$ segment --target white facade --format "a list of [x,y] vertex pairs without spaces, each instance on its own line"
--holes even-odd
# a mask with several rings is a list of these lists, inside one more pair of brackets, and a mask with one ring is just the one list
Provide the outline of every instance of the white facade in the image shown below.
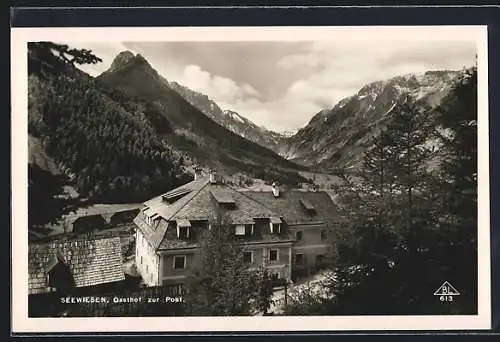
[[148,286],[154,286],[159,285],[159,256],[154,249],[144,237],[144,236],[140,229],[136,229],[136,250],[135,257],[137,270],[141,275],[144,282]]

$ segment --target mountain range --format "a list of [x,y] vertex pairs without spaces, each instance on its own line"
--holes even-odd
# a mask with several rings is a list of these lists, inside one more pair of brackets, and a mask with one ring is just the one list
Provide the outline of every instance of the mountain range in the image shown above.
[[357,93],[338,102],[333,108],[323,110],[316,114],[305,127],[301,129],[294,135],[282,141],[279,150],[280,154],[291,160],[306,165],[313,165],[320,170],[331,170],[332,168],[353,166],[361,158],[368,145],[369,139],[377,134],[388,122],[392,109],[407,96],[412,96],[417,102],[430,108],[436,108],[450,91],[457,80],[466,71],[445,70],[441,71],[431,71],[415,74],[409,74],[371,83],[362,87]]
[[[295,132],[277,133],[256,125],[241,113],[223,109],[206,95],[192,90],[159,74],[142,55],[124,51],[116,56],[108,70],[95,78],[76,70],[72,72],[67,68],[49,77],[42,77],[32,70],[29,77],[30,119],[30,161],[52,170],[59,168],[72,177],[81,178],[78,188],[88,188],[92,177],[98,177],[100,193],[129,183],[144,190],[143,196],[157,190],[154,185],[169,162],[180,167],[172,176],[181,170],[190,171],[193,167],[214,168],[229,176],[259,178],[268,181],[278,180],[290,184],[308,181],[299,173],[312,171],[327,173],[338,167],[355,165],[369,146],[368,140],[384,128],[396,103],[408,95],[414,96],[421,103],[435,108],[448,93],[457,79],[464,71],[445,70],[405,75],[366,84],[355,94],[340,101],[331,108],[326,108],[315,114],[307,125]],[[57,121],[47,122],[48,113],[39,114],[51,106],[72,112],[69,127],[87,125],[88,115],[96,116],[94,120],[101,120],[103,125],[98,132],[108,133],[109,120],[117,121],[118,131],[130,133],[131,141],[120,143],[126,156],[113,155],[112,166],[103,166],[107,157],[102,149],[113,150],[106,139],[99,151],[99,142],[85,148],[95,154],[96,159],[89,165],[70,153],[62,151],[57,143],[63,130]],[[71,141],[76,138],[72,135],[62,137],[68,141],[70,149],[80,148],[81,142]],[[111,180],[99,179],[104,172],[101,168],[111,167]],[[91,130],[92,125],[82,132],[86,136],[97,134]],[[61,100],[71,103],[70,108],[59,108]],[[126,165],[130,175],[123,175],[119,165]],[[103,108],[112,108],[104,115],[98,113]],[[89,113],[89,106],[96,106],[96,112]],[[30,67],[36,58],[30,53]],[[136,145],[140,141],[147,142],[147,146]],[[136,160],[139,152],[144,164]],[[154,172],[146,167],[150,162]],[[119,158],[133,158],[126,162]],[[55,125],[50,130],[47,125]],[[80,155],[78,149],[73,154]],[[88,172],[87,179],[82,175]],[[101,135],[95,139],[104,139]]]
[[206,95],[192,90],[175,82],[169,82],[170,87],[182,96],[195,107],[221,125],[241,136],[268,148],[293,162],[314,168],[319,171],[328,172],[335,168],[352,166],[357,163],[368,146],[369,139],[386,126],[391,112],[395,105],[409,95],[423,105],[435,108],[450,91],[458,78],[465,73],[465,70],[442,70],[408,74],[370,83],[364,86],[355,94],[343,99],[331,108],[326,108],[315,114],[306,126],[288,134],[273,132],[257,125],[238,113],[222,109]]
[[191,104],[203,113],[222,126],[241,136],[246,139],[272,150],[275,150],[279,144],[286,136],[282,134],[268,130],[264,127],[261,127],[234,111],[221,109],[218,105],[206,95],[192,90],[176,82],[168,82],[170,87],[184,98]]
[[[261,140],[253,139],[258,129],[254,124],[235,113],[223,111],[212,101],[207,99],[202,106],[192,99],[201,96],[173,82],[169,82],[166,78],[160,75],[140,54],[134,55],[128,51],[124,51],[115,58],[110,68],[96,78],[98,82],[131,96],[143,99],[157,106],[172,128],[173,132],[170,137],[174,146],[193,155],[198,162],[219,169],[226,169],[230,172],[252,168],[269,167],[267,168],[279,167],[294,170],[303,168],[279,156],[267,148],[263,147],[266,138],[264,134],[260,136]],[[189,146],[175,143],[180,139],[188,142]],[[191,103],[195,102],[197,106]]]
[[[125,52],[118,54],[108,70],[94,78],[83,72],[60,57],[56,50],[67,51],[67,47],[51,43],[40,42],[28,44],[28,120],[29,156],[30,164],[54,175],[66,175],[69,182],[81,196],[93,201],[137,202],[184,183],[192,176],[192,168],[215,169],[230,180],[243,181],[256,178],[271,182],[275,180],[292,185],[306,181],[299,173],[305,167],[285,159],[271,150],[244,138],[218,123],[192,105],[171,87],[168,81],[153,68],[143,56]],[[244,121],[240,116],[223,114],[233,122]]]

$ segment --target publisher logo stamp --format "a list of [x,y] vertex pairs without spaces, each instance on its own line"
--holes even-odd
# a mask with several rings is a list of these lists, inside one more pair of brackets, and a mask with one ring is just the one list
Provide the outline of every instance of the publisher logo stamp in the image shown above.
[[453,302],[454,295],[455,296],[459,296],[460,292],[447,281],[445,281],[434,293],[435,296],[439,296],[440,301],[445,302]]

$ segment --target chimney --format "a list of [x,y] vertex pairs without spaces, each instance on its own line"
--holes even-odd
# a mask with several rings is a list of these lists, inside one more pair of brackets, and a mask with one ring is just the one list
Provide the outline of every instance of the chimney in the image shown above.
[[273,195],[275,198],[279,197],[279,188],[276,183],[277,182],[273,182],[272,185],[272,189]]
[[201,168],[197,167],[196,167],[194,171],[194,180],[196,180],[202,177],[203,173],[203,170]]

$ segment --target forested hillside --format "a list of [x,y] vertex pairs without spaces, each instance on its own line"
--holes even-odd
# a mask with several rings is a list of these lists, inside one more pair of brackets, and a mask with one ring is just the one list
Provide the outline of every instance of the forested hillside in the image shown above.
[[[134,57],[125,70],[118,60],[106,75],[96,80],[76,67],[81,64],[98,63],[102,61],[90,51],[74,49],[67,46],[48,42],[28,43],[28,130],[30,142],[30,184],[34,190],[30,195],[30,226],[47,224],[69,210],[63,199],[69,203],[71,197],[65,189],[72,188],[79,194],[78,199],[71,198],[71,207],[84,203],[88,204],[97,202],[112,203],[140,202],[190,181],[193,177],[191,170],[195,164],[227,174],[243,174],[271,182],[277,180],[284,184],[294,184],[305,181],[295,170],[301,168],[272,152],[229,131],[201,113],[168,87],[167,83],[156,73],[142,57]],[[121,78],[128,71],[136,72],[138,79]],[[41,191],[37,190],[41,182],[54,187]],[[130,89],[140,89],[146,92],[134,92]],[[52,181],[46,181],[51,175],[55,177]]]
[[68,182],[73,185],[83,198],[90,198],[94,201],[121,202],[133,202],[142,200],[188,181],[192,177],[183,171],[181,163],[168,146],[168,142],[158,134],[169,131],[168,122],[154,111],[154,107],[140,102],[133,104],[120,101],[119,95],[98,85],[93,78],[88,77],[54,52],[59,46],[50,46],[43,43],[32,43],[29,47],[29,133],[40,139],[46,153],[56,161],[62,173],[68,177]]
[[276,180],[294,185],[305,180],[297,174],[297,170],[306,169],[283,158],[274,152],[235,133],[203,113],[170,87],[169,82],[154,69],[142,55],[131,56],[126,52],[122,52],[115,59],[111,68],[98,76],[96,80],[101,84],[121,92],[132,98],[137,98],[152,104],[158,108],[165,119],[170,122],[173,129],[172,134],[168,134],[168,138],[176,148],[187,153],[192,156],[202,164],[215,168],[224,173],[244,172],[254,177],[269,180]]

